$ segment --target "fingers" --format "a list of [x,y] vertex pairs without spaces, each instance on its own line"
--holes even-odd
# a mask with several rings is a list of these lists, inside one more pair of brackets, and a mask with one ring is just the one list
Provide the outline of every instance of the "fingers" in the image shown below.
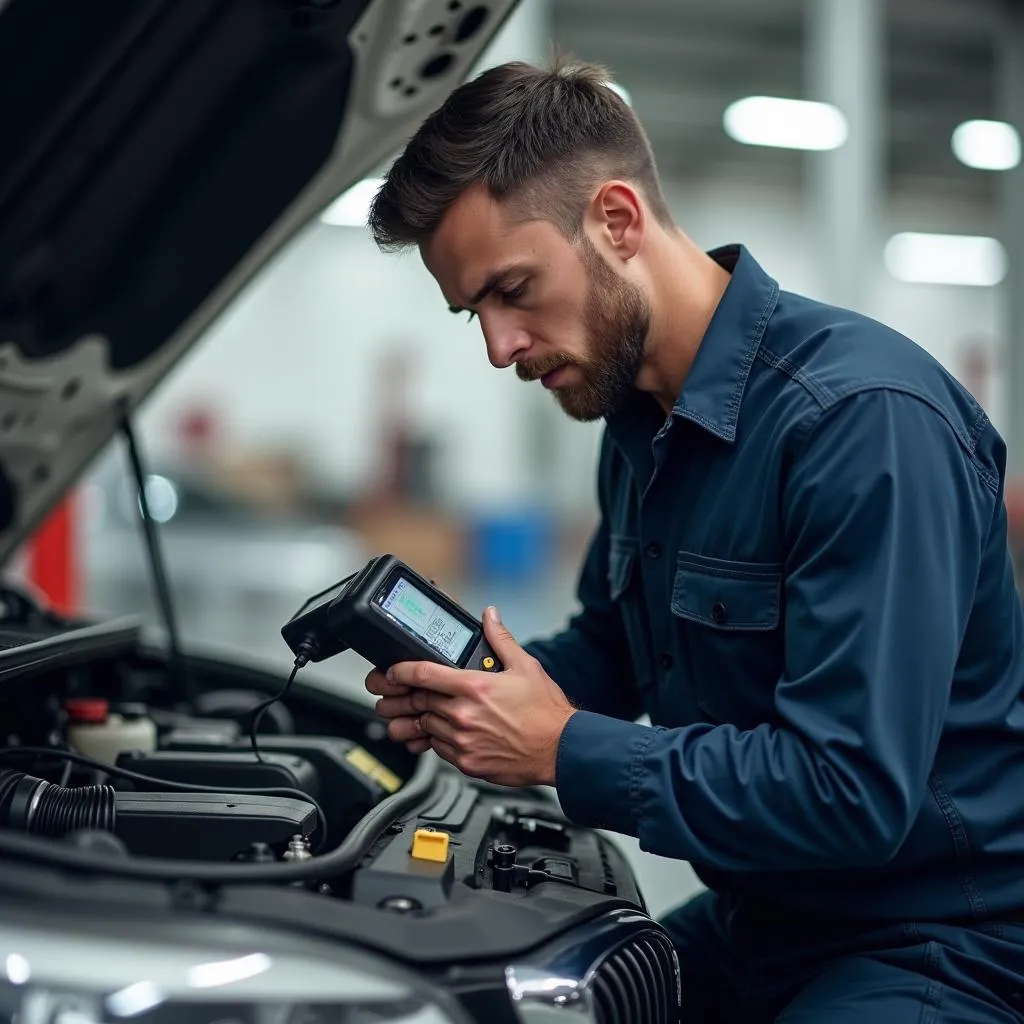
[[389,722],[387,731],[390,739],[399,743],[407,743],[429,738],[421,727],[419,715],[394,718]]
[[431,749],[432,743],[430,737],[426,737],[421,739],[411,741],[406,743],[406,748],[410,754],[421,754]]
[[457,731],[453,723],[443,716],[432,712],[427,712],[418,717],[419,728],[431,738],[440,740],[457,747]]
[[404,696],[392,697],[383,697],[376,702],[375,709],[377,714],[386,719],[419,714],[426,711],[436,711],[443,714],[453,698],[423,690],[414,690]]
[[396,685],[387,679],[386,675],[375,668],[365,677],[365,686],[368,692],[377,696],[388,697],[401,696],[409,692],[409,687],[402,685]]
[[[414,702],[414,697],[418,696],[422,691],[403,696],[391,697],[383,697],[376,702],[375,711],[381,718],[390,719],[406,716],[413,716],[425,710],[425,707],[417,707]],[[422,699],[417,703],[422,703]]]
[[495,607],[491,606],[486,609],[483,619],[484,634],[498,658],[506,669],[512,664],[522,660],[527,656],[508,629],[501,622],[498,611]]
[[431,662],[420,661],[399,663],[393,666],[388,673],[388,683],[392,688],[387,695],[392,695],[396,693],[395,687],[400,687],[402,692],[406,692],[410,687],[423,689],[452,696],[463,692],[467,685],[466,678],[470,673]]
[[393,718],[388,725],[388,735],[395,742],[408,743],[424,739],[437,738],[456,746],[457,732],[455,725],[442,715],[432,712],[424,712],[423,714]]
[[459,758],[459,753],[452,745],[442,740],[435,738],[431,738],[430,743],[435,752],[445,760],[452,764],[457,766],[457,762]]

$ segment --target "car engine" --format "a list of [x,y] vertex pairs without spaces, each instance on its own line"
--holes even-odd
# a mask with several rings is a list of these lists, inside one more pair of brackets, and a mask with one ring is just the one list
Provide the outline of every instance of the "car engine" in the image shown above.
[[679,1020],[679,978],[674,949],[662,929],[648,917],[630,868],[615,845],[593,830],[573,827],[545,791],[503,789],[467,779],[432,754],[416,758],[388,740],[371,710],[324,688],[298,684],[267,713],[256,751],[248,730],[254,707],[281,686],[276,674],[213,658],[187,657],[190,699],[180,700],[165,653],[147,644],[134,622],[71,623],[43,613],[15,590],[0,592],[0,711],[4,725],[0,762],[0,906],[12,909],[33,894],[58,908],[83,897],[82,877],[90,877],[107,914],[115,907],[219,921],[324,939],[376,955],[439,986],[472,1021],[538,1021],[557,1008],[577,1009],[579,1020],[636,1023]]

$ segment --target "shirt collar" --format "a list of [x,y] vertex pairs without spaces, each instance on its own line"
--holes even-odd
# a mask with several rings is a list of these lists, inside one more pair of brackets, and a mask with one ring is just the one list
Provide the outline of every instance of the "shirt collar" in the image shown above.
[[[690,420],[728,443],[734,443],[739,411],[746,383],[754,358],[778,299],[779,285],[762,268],[743,245],[729,245],[711,251],[707,254],[731,274],[730,280],[707,328],[672,411],[672,415]],[[628,416],[635,403],[629,401],[623,411]]]

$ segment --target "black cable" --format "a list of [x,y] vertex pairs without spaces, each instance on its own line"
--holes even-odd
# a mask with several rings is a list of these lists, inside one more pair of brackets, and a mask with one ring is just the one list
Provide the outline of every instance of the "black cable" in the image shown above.
[[315,654],[318,646],[316,638],[307,634],[299,644],[293,667],[287,681],[282,689],[272,697],[258,705],[253,712],[250,728],[250,742],[257,762],[264,763],[258,748],[257,733],[260,722],[267,709],[280,700],[287,694],[299,669],[305,666]]
[[268,864],[236,863],[230,865],[152,858],[119,859],[91,851],[78,849],[61,842],[0,831],[0,854],[35,866],[46,865],[61,869],[143,881],[191,881],[202,885],[271,884],[336,878],[357,868],[386,827],[417,804],[434,785],[441,760],[431,752],[420,757],[414,774],[398,792],[387,798],[366,814],[336,850],[306,860]]
[[275,695],[257,706],[253,713],[250,729],[250,741],[256,760],[263,764],[263,759],[258,748],[257,733],[260,723],[266,711],[274,704],[286,696],[294,680],[298,670],[301,666],[297,658],[287,681],[283,688]]
[[143,530],[157,597],[168,636],[170,669],[177,686],[179,698],[190,708],[194,707],[194,695],[187,667],[181,651],[177,622],[166,571],[166,564],[161,551],[156,523],[151,514],[146,493],[146,483],[147,477],[127,406],[122,406],[120,427],[126,442],[130,462],[137,487]]
[[320,804],[312,797],[300,790],[287,787],[221,787],[175,782],[134,772],[124,768],[110,765],[71,751],[42,747],[15,747],[0,750],[0,759],[16,758],[20,756],[61,760],[98,769],[111,776],[129,781],[162,786],[172,791],[185,792],[202,792],[229,795],[233,793],[255,793],[272,796],[287,796],[305,801],[314,807],[317,814],[321,832],[317,850],[322,848],[326,840],[328,828],[327,818]]

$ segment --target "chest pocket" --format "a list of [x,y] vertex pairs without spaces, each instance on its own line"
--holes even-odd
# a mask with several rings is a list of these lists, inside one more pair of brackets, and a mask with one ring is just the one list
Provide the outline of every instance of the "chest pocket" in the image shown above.
[[738,562],[679,552],[670,608],[677,621],[679,646],[687,663],[698,705],[714,720],[747,729],[774,718],[774,690],[783,667],[782,602],[783,569],[782,564]]
[[653,681],[652,662],[648,637],[649,631],[645,611],[645,605],[638,561],[639,553],[639,542],[637,538],[621,535],[611,535],[608,556],[608,577],[609,595],[619,609],[627,637],[637,686],[642,690],[649,688]]

